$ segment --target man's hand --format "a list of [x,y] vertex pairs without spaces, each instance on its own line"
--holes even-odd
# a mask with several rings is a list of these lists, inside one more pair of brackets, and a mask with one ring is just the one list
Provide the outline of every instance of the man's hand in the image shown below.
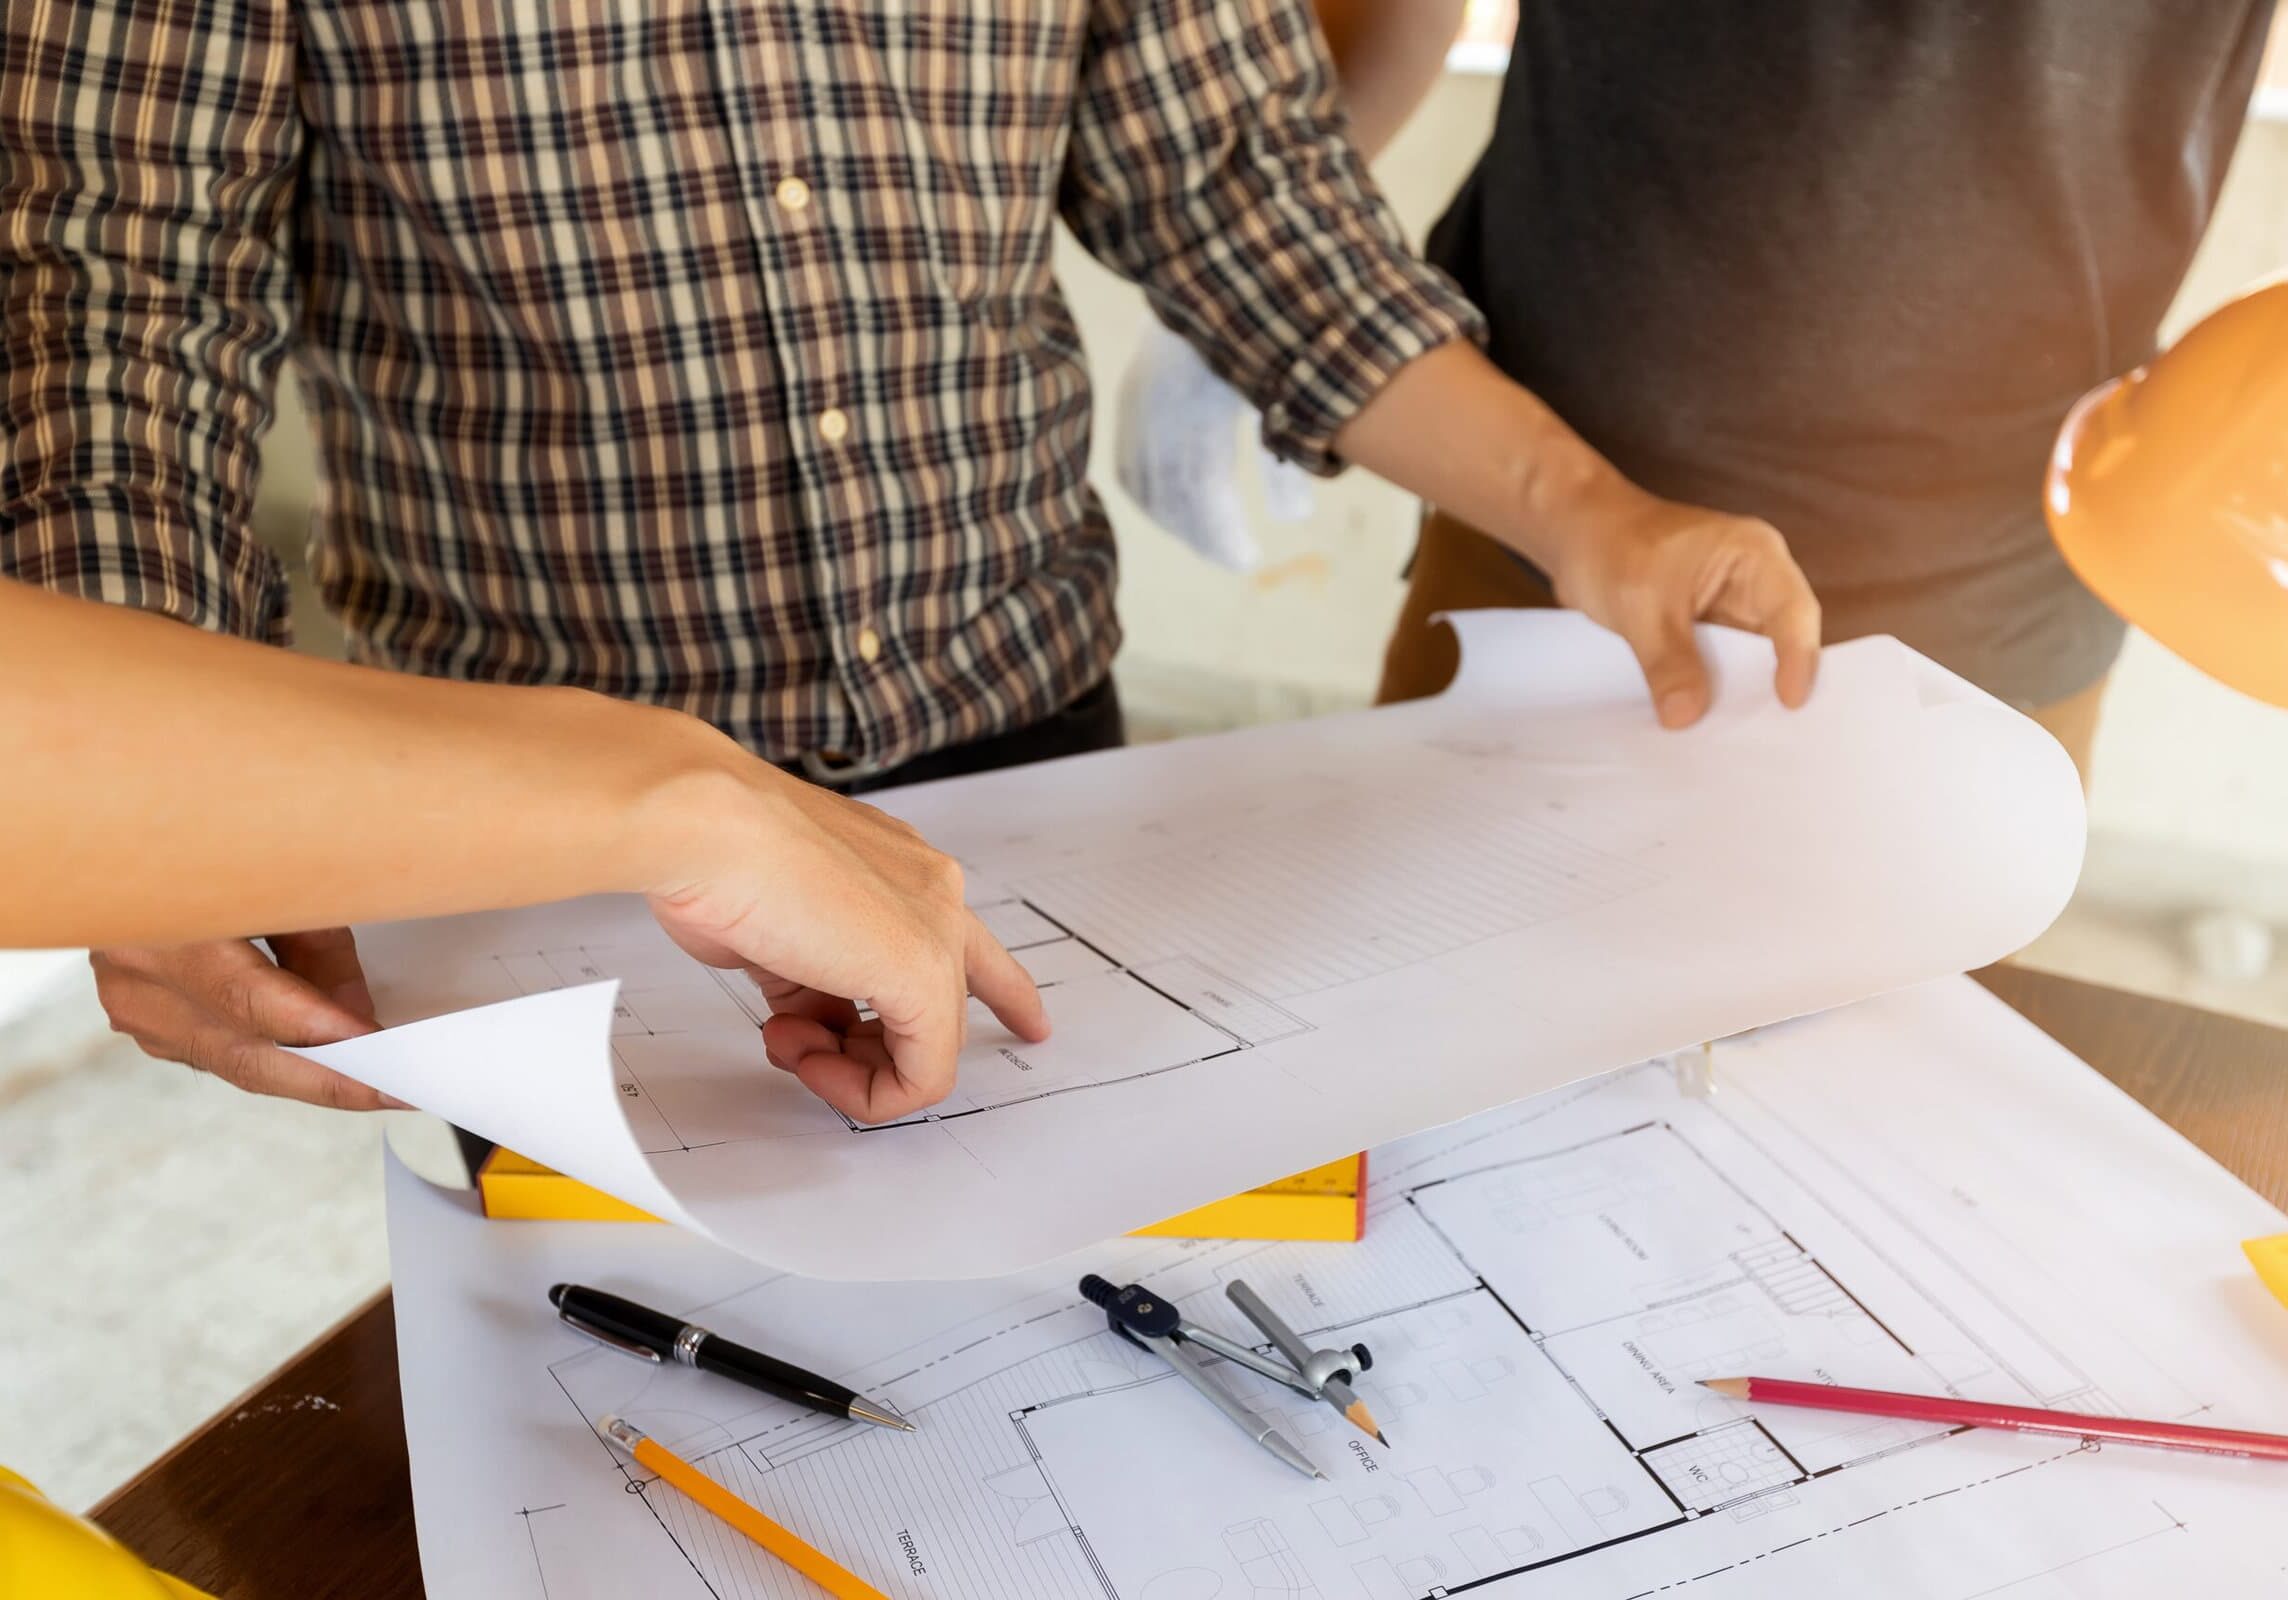
[[332,1043],[369,1032],[376,1026],[371,998],[347,928],[269,937],[275,962],[250,940],[220,941],[167,948],[118,948],[92,953],[99,998],[113,1026],[156,1059],[186,1064],[251,1091],[355,1111],[391,1108],[399,1104],[363,1085],[292,1053],[292,1047]]
[[1778,532],[1764,522],[1667,502],[1635,486],[1537,398],[1497,370],[1476,348],[1457,340],[1410,361],[1336,434],[1337,450],[1524,555],[1552,577],[1559,599],[1624,636],[1639,657],[1663,725],[1682,728],[1707,711],[1711,688],[1691,630],[1695,620],[1728,623],[1764,634],[1776,646],[1776,693],[1791,708],[1806,701],[1815,669],[1820,627],[1819,606]]
[[1618,484],[1608,503],[1566,547],[1566,558],[1552,575],[1559,600],[1624,637],[1638,658],[1662,726],[1680,729],[1698,720],[1710,706],[1712,687],[1694,637],[1693,624],[1702,620],[1731,625],[1770,637],[1776,651],[1776,695],[1791,709],[1806,703],[1816,670],[1821,626],[1819,604],[1777,530],[1767,523],[1670,502]]
[[[959,866],[885,814],[799,782],[686,713],[573,689],[456,683],[320,661],[0,579],[0,720],[10,757],[41,780],[0,785],[0,946],[87,945],[112,1024],[159,1058],[187,1063],[252,1090],[359,1109],[390,1103],[293,1052],[373,1031],[373,1007],[350,933],[340,928],[270,937],[269,951],[223,933],[436,916],[615,893],[647,895],[670,933],[699,958],[751,971],[771,999],[768,1053],[850,1116],[902,1116],[950,1091],[972,993],[1027,1040],[1045,1038],[1048,1024],[1032,980],[964,906]],[[300,802],[247,831],[247,793],[293,793]]]
[[[666,932],[697,960],[750,973],[774,1012],[762,1032],[767,1057],[852,1119],[878,1123],[938,1102],[952,1089],[972,994],[1024,1040],[1047,1038],[1049,1022],[1033,980],[965,905],[960,866],[888,814],[787,776],[689,717],[594,699],[606,728],[660,755],[643,782],[605,808],[611,835],[590,846],[616,876],[597,887],[641,889]],[[184,1062],[250,1090],[351,1109],[385,1109],[398,1103],[292,1052],[373,1031],[373,1006],[350,932],[339,929],[269,937],[272,958],[248,940],[100,951],[91,958],[112,1025],[159,1059]]]
[[[673,829],[691,840],[687,858],[650,896],[655,916],[683,949],[708,965],[747,970],[775,1013],[762,1031],[767,1056],[831,1105],[858,1122],[888,1121],[934,1104],[950,1092],[966,1030],[968,996],[975,995],[1017,1036],[1035,1042],[1048,1036],[1048,1018],[1031,977],[965,905],[960,865],[889,815],[754,763],[677,801],[688,820]],[[859,1001],[875,1014],[862,1020]]]

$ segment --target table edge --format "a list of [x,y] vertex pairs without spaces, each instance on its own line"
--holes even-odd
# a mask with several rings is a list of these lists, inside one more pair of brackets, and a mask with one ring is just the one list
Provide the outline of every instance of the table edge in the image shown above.
[[120,1500],[137,1490],[176,1458],[196,1446],[234,1417],[277,1381],[282,1374],[344,1334],[351,1326],[373,1312],[393,1295],[393,1286],[386,1282],[217,1409],[200,1424],[149,1461],[104,1496],[84,1514],[89,1520],[100,1522],[114,1510]]

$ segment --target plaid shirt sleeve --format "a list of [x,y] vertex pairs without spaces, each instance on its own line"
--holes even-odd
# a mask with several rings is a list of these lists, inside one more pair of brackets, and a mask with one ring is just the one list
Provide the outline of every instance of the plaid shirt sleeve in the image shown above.
[[0,402],[0,572],[31,583],[146,609],[254,639],[284,641],[287,591],[277,564],[249,535],[258,448],[290,317],[290,263],[278,242],[302,135],[295,107],[295,43],[286,0],[10,0],[0,31]]
[[1332,438],[1406,362],[1456,337],[1484,338],[1482,318],[1447,278],[1411,253],[1347,135],[1330,64],[1302,0],[1098,0],[1086,49],[1062,195],[1064,217],[1087,249],[1113,269],[1141,283],[1157,315],[1198,348],[1214,370],[1262,411],[1264,440],[1277,453],[1322,474],[1339,469]]

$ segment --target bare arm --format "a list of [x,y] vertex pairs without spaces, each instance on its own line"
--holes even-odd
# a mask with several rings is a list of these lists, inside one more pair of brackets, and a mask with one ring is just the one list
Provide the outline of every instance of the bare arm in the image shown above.
[[[1710,693],[1690,629],[1702,617],[1767,633],[1776,645],[1778,695],[1791,706],[1808,696],[1819,642],[1819,608],[1778,534],[1765,523],[1661,500],[1633,486],[1546,405],[1457,340],[1402,367],[1337,437],[1339,453],[1494,535],[1551,575],[1560,598],[1622,634],[1637,653],[1663,724],[1682,727],[1702,715]],[[1318,17],[1338,72],[1356,144],[1371,156],[1395,136],[1437,78],[1462,19],[1464,0],[1315,0]]]
[[1538,561],[1557,581],[1561,598],[1627,638],[1643,666],[1663,723],[1683,727],[1703,713],[1711,691],[1690,630],[1697,617],[1767,632],[1778,647],[1780,697],[1794,705],[1808,694],[1817,644],[1818,607],[1778,534],[1765,523],[1669,503],[1633,487],[1547,407],[1489,363],[1469,342],[1483,322],[1449,282],[1409,252],[1342,130],[1341,102],[1306,16],[1296,5],[1217,0],[1107,1],[1094,13],[1063,191],[1063,213],[1086,248],[1143,285],[1157,315],[1263,416],[1265,442],[1278,453],[1324,473],[1349,460],[1468,519]]
[[644,889],[667,864],[638,820],[721,755],[703,724],[583,693],[454,684],[300,658],[142,614],[0,582],[0,715],[15,772],[34,779],[0,786],[0,945],[152,943],[521,904],[599,891]]
[[1780,536],[1768,523],[1662,500],[1634,486],[1544,404],[1465,342],[1453,341],[1405,365],[1336,437],[1342,455],[1459,516],[1527,557],[1552,578],[1559,599],[1625,637],[1638,657],[1663,725],[1684,727],[1706,711],[1711,690],[1691,632],[1696,619],[1732,624],[1771,637],[1777,656],[1776,689],[1784,704],[1800,706],[1810,693],[1820,639],[1820,608]]
[[[940,1098],[951,1083],[969,989],[1027,1037],[1046,1032],[1037,994],[1022,970],[962,906],[959,868],[899,822],[783,774],[692,717],[576,691],[457,684],[302,658],[144,614],[0,582],[0,872],[0,945],[153,944],[491,908],[611,891],[647,894],[666,931],[699,959],[749,969],[780,1011],[764,1036],[773,1056],[853,1117],[876,1120]],[[230,1059],[196,1063],[255,1086],[348,1104],[372,1103],[306,1061],[236,1043]],[[871,999],[883,1026],[860,1025],[851,999]]]
[[1316,0],[1315,10],[1337,72],[1349,116],[1352,140],[1367,157],[1378,156],[1406,123],[1442,72],[1448,51],[1459,32],[1467,0]]
[[[362,1107],[374,1097],[289,1051],[369,1030],[373,1008],[345,921],[497,906],[603,889],[644,890],[671,933],[704,959],[750,967],[784,1011],[765,1032],[779,1058],[853,1117],[884,1116],[937,1098],[950,1085],[968,981],[1023,1033],[1041,1024],[1030,982],[962,908],[954,865],[879,812],[799,786],[691,720],[573,693],[431,684],[301,660],[11,588],[0,592],[0,943],[92,943],[98,992],[114,1026],[159,1059],[182,1061],[255,1089]],[[287,585],[248,525],[260,441],[294,309],[287,228],[304,168],[295,0],[138,7],[121,0],[52,0],[6,8],[0,28],[0,315],[9,343],[0,365],[0,574],[261,641],[284,637]],[[857,1024],[855,996],[871,998],[884,1025]]]

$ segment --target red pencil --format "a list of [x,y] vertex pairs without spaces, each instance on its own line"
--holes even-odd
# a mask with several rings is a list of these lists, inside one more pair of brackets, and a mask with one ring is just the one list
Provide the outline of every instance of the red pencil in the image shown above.
[[1770,1403],[1941,1424],[2071,1436],[2121,1443],[2252,1458],[2288,1460],[2288,1437],[2277,1435],[1915,1395],[1764,1378],[1702,1379],[1703,1386],[1735,1400]]

